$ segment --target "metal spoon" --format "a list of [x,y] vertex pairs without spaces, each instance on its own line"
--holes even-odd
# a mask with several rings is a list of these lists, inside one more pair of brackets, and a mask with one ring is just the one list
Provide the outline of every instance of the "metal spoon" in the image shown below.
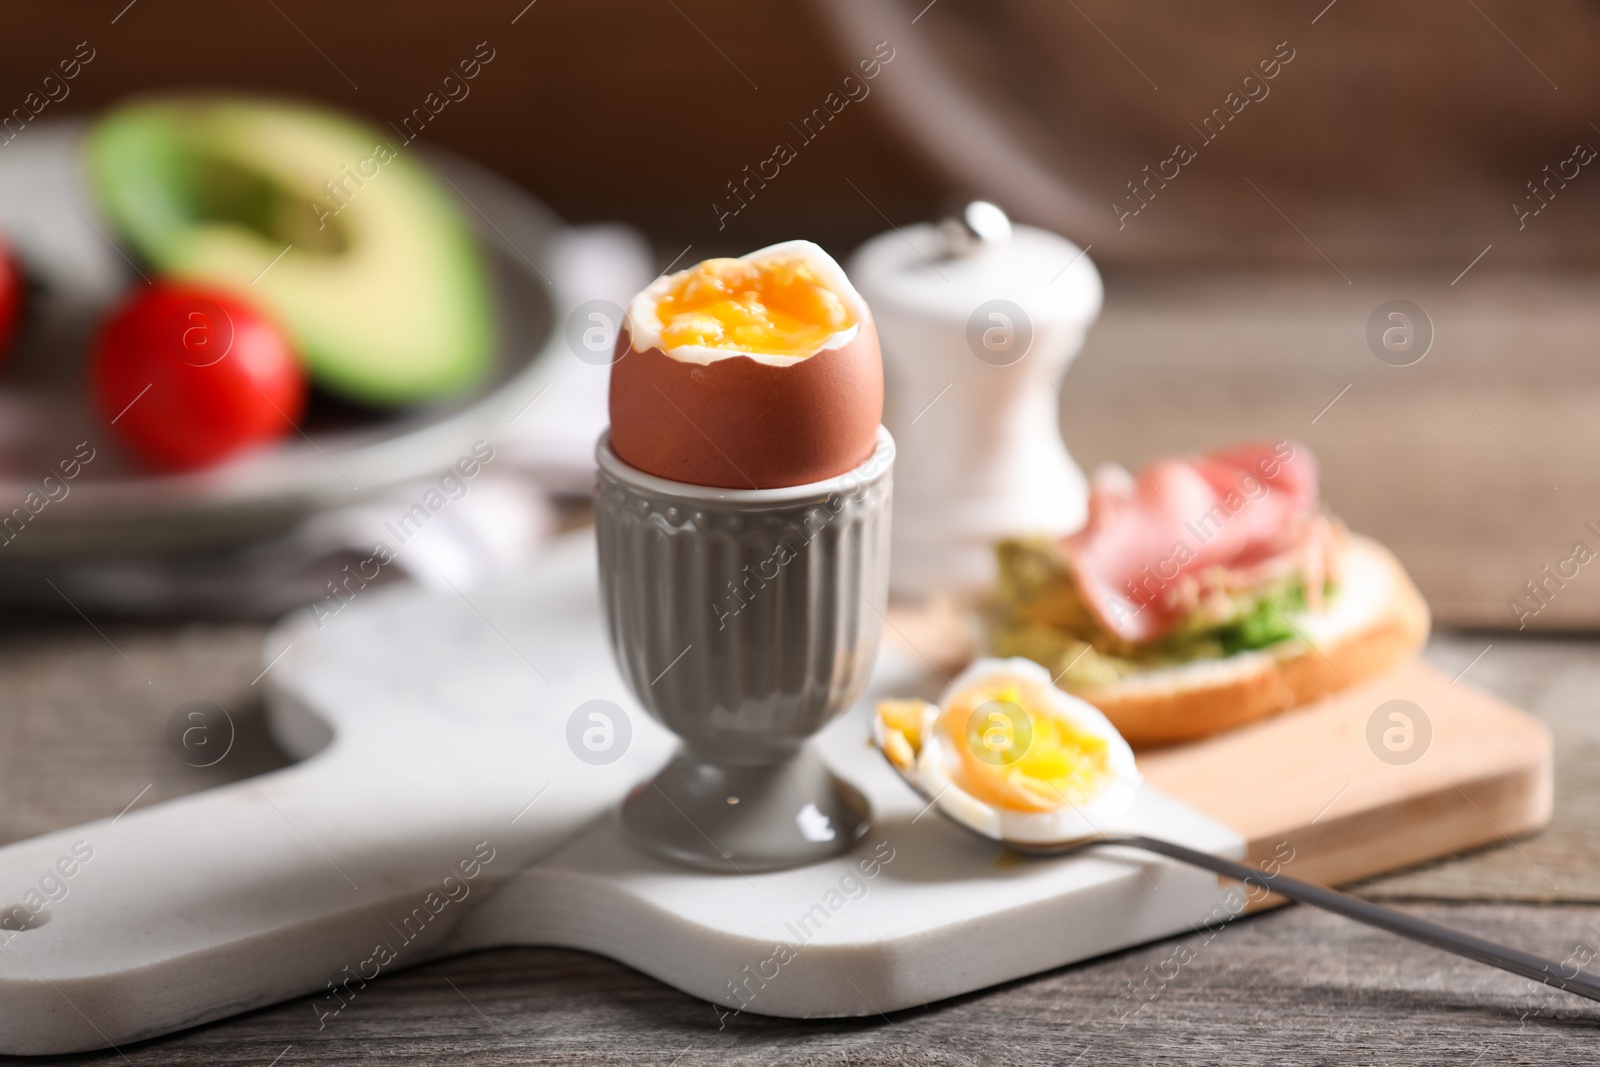
[[1101,847],[1125,847],[1157,854],[1245,883],[1258,886],[1296,902],[1311,905],[1390,932],[1600,1002],[1600,979],[1583,971],[1519,950],[1501,945],[1336,891],[1325,886],[1263,871],[1168,841],[1135,834],[1099,833],[1086,837],[1054,842],[1020,842],[992,837],[958,820],[943,809],[938,800],[896,767],[907,784],[952,822],[984,840],[1003,845],[1019,853],[1036,857],[1063,857]]

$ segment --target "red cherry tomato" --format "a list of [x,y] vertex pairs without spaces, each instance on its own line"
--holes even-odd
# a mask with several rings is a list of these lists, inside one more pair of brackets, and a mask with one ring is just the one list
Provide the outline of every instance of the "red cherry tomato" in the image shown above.
[[8,353],[21,315],[25,289],[24,278],[6,244],[0,240],[0,361]]
[[274,440],[291,431],[305,404],[306,381],[283,334],[269,319],[233,295],[184,284],[158,283],[141,287],[103,323],[91,354],[90,381],[95,406],[126,445],[153,465],[183,470],[213,463],[250,446]]

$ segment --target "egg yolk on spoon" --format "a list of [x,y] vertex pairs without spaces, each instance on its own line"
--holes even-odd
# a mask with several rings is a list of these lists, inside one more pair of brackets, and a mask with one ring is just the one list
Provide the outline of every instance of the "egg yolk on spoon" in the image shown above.
[[1107,741],[1079,731],[1058,715],[1048,712],[1049,703],[1030,692],[1030,685],[1006,680],[972,688],[952,701],[942,715],[939,730],[960,761],[951,776],[968,794],[995,807],[1024,812],[1043,812],[1086,803],[1099,794],[1110,772]]
[[844,301],[820,279],[812,265],[799,257],[777,256],[753,262],[737,259],[709,259],[688,270],[657,302],[662,341],[668,349],[690,346],[800,359],[816,354],[830,337],[856,324]]

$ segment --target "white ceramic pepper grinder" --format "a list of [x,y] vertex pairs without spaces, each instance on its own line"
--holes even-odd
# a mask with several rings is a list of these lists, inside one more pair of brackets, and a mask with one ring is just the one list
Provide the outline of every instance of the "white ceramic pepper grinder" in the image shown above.
[[897,443],[890,586],[897,597],[919,599],[943,593],[980,595],[994,588],[994,543],[1004,536],[1027,532],[1070,533],[1085,520],[1087,486],[1059,435],[1060,381],[1102,306],[1102,282],[1085,249],[1051,232],[1011,222],[999,207],[983,201],[969,203],[954,219],[894,229],[866,242],[851,259],[849,274],[874,311],[887,376],[884,421]]

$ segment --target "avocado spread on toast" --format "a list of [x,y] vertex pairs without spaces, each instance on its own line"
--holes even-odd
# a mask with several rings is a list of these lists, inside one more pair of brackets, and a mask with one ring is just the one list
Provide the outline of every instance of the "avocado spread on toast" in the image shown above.
[[[1073,576],[1071,564],[1056,542],[1044,537],[1005,540],[998,545],[999,580],[991,634],[992,654],[999,656],[1022,656],[1049,668],[1063,689],[1090,689],[1109,685],[1134,672],[1267,648],[1297,638],[1290,618],[1307,610],[1305,577],[1297,572],[1267,582],[1225,589],[1224,583],[1213,582],[1199,603],[1177,627],[1153,642],[1133,644],[1107,629],[1084,602]],[[1330,583],[1323,590],[1325,598],[1335,593]]]

